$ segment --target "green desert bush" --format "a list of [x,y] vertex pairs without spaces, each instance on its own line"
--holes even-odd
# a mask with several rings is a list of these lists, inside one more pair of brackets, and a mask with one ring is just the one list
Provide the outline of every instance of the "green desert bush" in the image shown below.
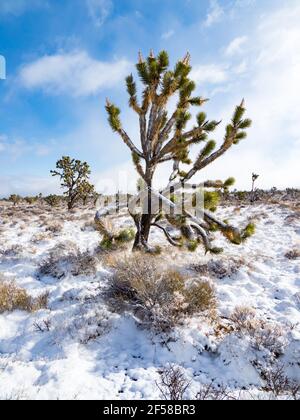
[[132,242],[135,237],[135,230],[132,228],[129,229],[125,229],[121,230],[115,238],[116,241],[120,243]]
[[134,237],[135,237],[135,233],[134,229],[130,228],[123,229],[118,232],[114,229],[110,221],[106,219],[100,221],[95,219],[96,230],[102,235],[102,239],[100,243],[101,250],[107,251],[111,250],[115,250],[124,244],[133,241]]

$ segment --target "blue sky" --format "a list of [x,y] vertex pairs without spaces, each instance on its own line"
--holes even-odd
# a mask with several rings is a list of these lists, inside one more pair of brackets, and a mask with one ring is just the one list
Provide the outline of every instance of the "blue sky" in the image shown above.
[[[124,125],[133,138],[138,138],[135,115],[128,110],[124,82],[125,76],[134,70],[138,49],[147,54],[151,47],[157,52],[163,48],[169,51],[172,63],[190,51],[199,94],[209,97],[210,101],[205,108],[211,118],[219,118],[226,122],[230,117],[235,105],[245,96],[249,115],[254,121],[249,138],[201,175],[199,179],[235,177],[239,188],[249,188],[251,172],[255,171],[261,175],[259,182],[261,187],[277,187],[299,186],[300,138],[300,53],[300,6],[298,0],[47,0],[0,0],[0,54],[6,58],[8,79],[0,81],[0,197],[13,192],[23,194],[58,192],[58,183],[48,175],[59,156],[66,154],[90,162],[97,189],[102,190],[118,178],[135,180],[128,151],[119,138],[109,130],[104,109],[105,98],[109,97],[123,109],[122,116]],[[164,166],[159,173],[160,181],[167,176],[169,168]],[[216,134],[216,140],[222,141],[223,125]]]

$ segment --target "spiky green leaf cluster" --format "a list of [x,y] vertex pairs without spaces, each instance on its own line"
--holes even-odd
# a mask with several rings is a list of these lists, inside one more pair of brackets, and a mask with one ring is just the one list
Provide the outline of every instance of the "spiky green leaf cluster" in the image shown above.
[[176,123],[176,129],[181,131],[182,130],[185,128],[188,122],[191,118],[192,117],[191,114],[184,109],[179,109],[178,111]]
[[224,188],[228,189],[230,187],[234,185],[236,181],[235,178],[231,177],[227,179],[224,183]]
[[253,223],[249,223],[243,231],[242,236],[243,240],[245,240],[255,234],[256,228],[255,224]]
[[239,142],[247,137],[247,132],[243,131],[251,127],[252,123],[251,119],[243,119],[246,109],[243,100],[240,105],[236,107],[232,120],[231,124],[227,125],[226,129],[225,142],[233,142],[233,144],[238,144]]
[[114,105],[108,102],[106,105],[106,110],[108,114],[108,120],[111,127],[113,131],[118,132],[121,128],[121,122],[119,117],[120,115],[120,109]]
[[204,208],[211,211],[215,211],[220,201],[220,196],[218,192],[219,191],[204,191]]
[[131,74],[126,78],[126,82],[127,90],[129,97],[129,105],[134,108],[137,107],[137,92],[136,83],[134,82],[133,75]]
[[211,140],[207,142],[205,146],[201,152],[199,156],[200,161],[201,160],[206,157],[210,155],[214,150],[216,146],[216,142],[213,140]]

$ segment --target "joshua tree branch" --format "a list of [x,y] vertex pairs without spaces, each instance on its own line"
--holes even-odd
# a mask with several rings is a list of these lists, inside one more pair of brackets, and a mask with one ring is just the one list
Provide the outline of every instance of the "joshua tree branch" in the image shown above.
[[170,133],[176,122],[177,114],[177,109],[173,114],[169,120],[166,124],[164,128],[161,132],[159,136],[156,148],[155,154],[157,154],[159,153],[164,141],[167,139],[170,134]]
[[127,133],[126,133],[124,129],[120,128],[118,131],[124,142],[130,149],[130,150],[141,158],[145,158],[144,154],[137,148],[131,140]]
[[174,240],[165,228],[157,223],[152,223],[151,226],[156,227],[163,231],[169,243],[174,246],[180,247],[181,245],[180,243]]
[[145,156],[147,152],[146,140],[147,142],[147,137],[146,130],[147,132],[146,114],[143,112],[141,112],[139,117],[140,127],[140,131],[141,141],[142,149]]
[[228,150],[232,147],[237,131],[235,130],[232,134],[229,139],[227,139],[217,151],[213,153],[209,156],[205,158],[201,161],[196,163],[194,166],[188,173],[184,178],[184,180],[188,180],[192,178],[196,173],[207,166],[220,157]]
[[206,232],[204,228],[202,228],[199,224],[192,222],[189,223],[189,224],[200,236],[202,240],[205,247],[206,251],[207,252],[212,249],[212,246]]

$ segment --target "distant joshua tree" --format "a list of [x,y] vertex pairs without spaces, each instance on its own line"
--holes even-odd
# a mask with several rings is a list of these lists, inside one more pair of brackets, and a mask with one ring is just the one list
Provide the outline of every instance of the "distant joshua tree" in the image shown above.
[[85,207],[89,199],[93,199],[94,201],[95,194],[95,190],[93,185],[88,182],[84,182],[82,185],[82,202]]
[[30,205],[35,204],[38,199],[37,197],[33,197],[27,196],[29,197],[25,197],[24,199],[26,202],[27,203]]
[[253,202],[255,198],[255,183],[256,181],[259,177],[259,175],[254,173],[252,173],[252,183],[251,198],[251,202]]
[[60,197],[57,195],[49,195],[44,198],[44,200],[49,206],[54,207],[58,206],[59,205],[61,201],[61,197]]
[[9,198],[9,202],[10,200],[13,204],[15,206],[20,203],[21,199],[22,199],[20,195],[14,194],[12,194]]
[[[219,125],[221,121],[209,120],[204,112],[199,112],[196,119],[196,125],[187,130],[187,125],[192,116],[189,110],[193,107],[200,107],[206,103],[207,99],[194,95],[195,83],[190,79],[191,67],[189,54],[176,63],[174,70],[169,68],[169,56],[164,50],[155,56],[152,50],[146,60],[139,53],[139,60],[136,66],[139,77],[143,85],[142,101],[138,100],[136,84],[132,75],[127,76],[126,82],[129,99],[129,106],[136,112],[139,122],[139,130],[140,146],[135,145],[121,124],[120,109],[107,100],[106,108],[111,129],[120,136],[131,152],[134,166],[145,186],[147,207],[147,212],[137,209],[129,209],[136,226],[134,249],[144,249],[151,251],[148,241],[151,228],[159,228],[171,244],[180,247],[186,244],[189,249],[195,249],[199,243],[203,243],[206,251],[219,252],[220,250],[212,246],[209,232],[212,228],[220,230],[231,243],[240,244],[248,235],[249,229],[240,230],[217,219],[210,211],[215,209],[217,203],[216,192],[229,188],[234,182],[233,178],[223,181],[206,181],[203,186],[208,189],[206,193],[206,203],[202,219],[186,211],[181,215],[168,214],[165,210],[166,206],[175,209],[176,205],[172,198],[193,176],[216,160],[246,137],[246,129],[250,127],[252,120],[243,118],[246,110],[244,100],[236,108],[231,122],[227,125],[224,140],[216,150],[217,143],[208,137]],[[153,177],[159,165],[166,162],[173,162],[173,168],[166,190],[171,190],[171,195],[164,192],[157,193],[153,188]],[[195,161],[190,160],[189,153],[192,146],[203,144]],[[170,230],[161,223],[163,220],[180,231],[180,237],[173,238],[170,234]],[[153,194],[162,200],[163,208],[157,209],[152,206]],[[177,104],[171,115],[168,115],[169,102],[173,97],[177,97]],[[105,215],[105,210],[97,213],[96,218],[98,220]],[[180,168],[181,163],[189,166],[186,172]]]
[[73,209],[74,205],[78,200],[82,199],[93,190],[93,186],[89,182],[89,176],[91,172],[88,164],[79,160],[72,159],[68,156],[64,156],[59,160],[57,161],[56,166],[57,170],[51,171],[52,176],[59,176],[61,180],[61,186],[67,190],[63,193],[67,198],[68,208],[69,210]]

